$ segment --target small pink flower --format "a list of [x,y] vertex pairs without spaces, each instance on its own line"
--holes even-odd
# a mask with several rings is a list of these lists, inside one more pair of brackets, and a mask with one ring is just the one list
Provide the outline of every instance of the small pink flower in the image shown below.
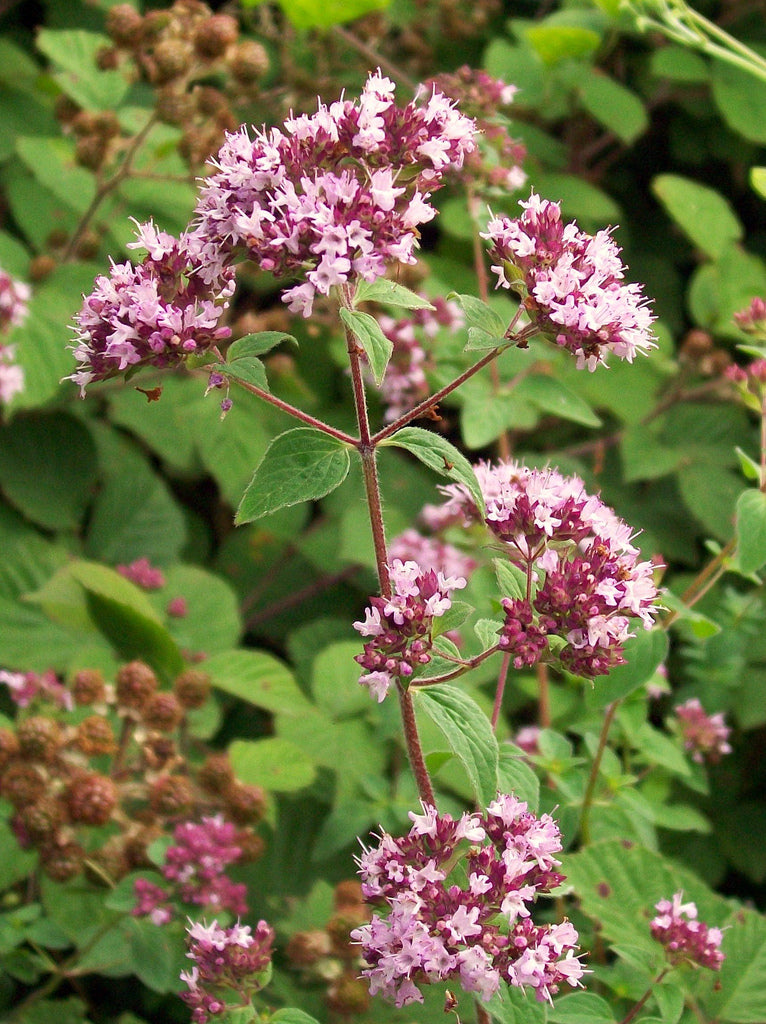
[[732,748],[727,741],[731,730],[725,723],[723,713],[708,715],[697,698],[691,698],[683,704],[676,706],[675,711],[677,717],[676,727],[683,741],[684,748],[690,752],[694,761],[701,764],[705,761],[717,763],[723,755],[730,753]]
[[685,962],[719,971],[725,956],[720,947],[724,935],[719,928],[712,928],[697,919],[697,906],[692,902],[682,903],[683,893],[677,892],[671,900],[663,899],[656,904],[657,915],[651,922],[652,936],[665,946],[668,958],[674,966]]

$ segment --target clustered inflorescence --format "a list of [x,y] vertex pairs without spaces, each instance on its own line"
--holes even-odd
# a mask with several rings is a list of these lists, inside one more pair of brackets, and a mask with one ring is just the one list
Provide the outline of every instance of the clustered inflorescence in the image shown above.
[[[533,469],[509,460],[493,466],[482,462],[475,469],[486,503],[485,524],[502,545],[504,555],[522,572],[522,594],[502,599],[505,620],[498,645],[510,653],[516,669],[543,661],[557,661],[568,670],[587,677],[602,675],[621,662],[624,643],[631,634],[631,620],[639,620],[646,629],[652,626],[656,595],[652,562],[639,561],[639,550],[631,543],[632,531],[598,496],[588,495],[579,477],[565,477],[553,469]],[[475,503],[464,485],[449,484],[440,488],[449,499],[443,505],[424,508],[424,519],[435,529],[456,521],[469,524],[480,519]]]
[[675,726],[683,742],[684,748],[691,753],[692,760],[700,764],[706,761],[716,764],[723,755],[730,753],[732,748],[727,741],[731,731],[725,722],[723,713],[708,715],[697,698],[692,698],[675,707],[676,722]]
[[190,970],[181,973],[181,979],[189,988],[181,997],[192,1009],[192,1021],[196,1024],[206,1024],[210,1017],[222,1014],[227,1008],[227,1000],[232,1002],[232,996],[238,996],[238,1005],[247,1005],[255,994],[266,982],[271,959],[274,931],[264,920],[259,921],[254,931],[249,926],[238,923],[228,928],[221,927],[215,919],[210,925],[200,922],[191,922],[187,929],[189,950],[187,956],[193,964]]
[[483,236],[491,242],[490,256],[498,261],[492,268],[501,287],[518,291],[533,328],[576,356],[578,366],[593,370],[610,352],[630,362],[637,353],[646,353],[655,346],[650,329],[653,318],[639,284],[623,284],[625,268],[620,258],[620,250],[606,229],[592,236],[580,230],[574,222],[564,224],[559,204],[542,199],[532,192],[530,200],[520,203],[525,212],[516,220],[505,216],[493,218]]
[[376,849],[365,849],[360,861],[363,894],[376,905],[389,905],[385,916],[377,916],[351,934],[361,944],[372,995],[378,992],[399,1006],[424,999],[419,985],[454,979],[466,990],[487,1001],[503,982],[532,990],[539,1001],[550,1000],[563,982],[575,988],[585,971],[575,952],[578,935],[571,923],[534,925],[530,908],[538,894],[549,892],[563,881],[554,855],[562,848],[557,823],[547,814],[537,817],[512,795],[500,795],[483,814],[465,814],[457,821],[424,803],[422,815],[410,813],[413,824],[407,836],[397,839],[384,832]]
[[4,344],[2,337],[25,320],[28,314],[28,302],[31,292],[29,286],[17,280],[0,268],[0,403],[7,403],[18,393],[23,390],[24,382],[23,370],[15,361],[15,346]]
[[370,597],[370,606],[366,609],[364,621],[355,622],[354,626],[363,636],[372,638],[364,645],[364,652],[355,658],[368,672],[359,679],[379,701],[383,700],[392,684],[398,680],[409,680],[416,668],[430,663],[433,643],[434,620],[444,615],[451,606],[451,592],[466,586],[466,580],[461,577],[447,577],[441,572],[421,569],[414,561],[403,562],[394,558],[390,567],[391,597]]
[[305,280],[282,294],[291,311],[310,317],[316,293],[327,295],[332,287],[362,279],[370,282],[381,276],[389,262],[413,263],[419,227],[436,215],[428,200],[447,170],[460,167],[474,145],[474,122],[458,113],[448,99],[436,91],[402,108],[394,103],[394,84],[379,73],[370,76],[358,102],[340,99],[329,107],[321,104],[315,114],[289,118],[282,129],[259,132],[251,142],[246,130],[229,135],[213,164],[216,169],[205,182],[197,207],[197,230],[205,243],[204,253],[214,273],[233,259],[248,258],[261,268],[281,277],[298,273]]
[[205,280],[200,273],[202,263],[200,239],[188,232],[177,239],[148,223],[139,226],[138,239],[130,247],[146,249],[148,256],[136,267],[130,262],[112,265],[110,276],[98,276],[93,292],[86,298],[76,319],[77,335],[74,355],[81,368],[70,376],[83,393],[91,381],[105,379],[139,365],[174,366],[190,355],[204,351],[230,335],[230,328],[218,325],[235,286],[233,269],[225,268]]
[[682,903],[683,893],[677,892],[671,900],[665,899],[659,901],[654,908],[659,912],[651,923],[651,934],[665,947],[668,958],[674,966],[686,963],[719,971],[725,955],[720,948],[723,936],[721,929],[712,927],[697,919],[697,908],[694,902]]
[[175,679],[172,689],[162,689],[151,667],[136,660],[122,665],[111,684],[96,670],[83,669],[65,686],[51,673],[0,673],[20,711],[12,727],[0,728],[0,795],[14,807],[10,825],[21,848],[37,851],[42,873],[63,882],[85,871],[92,877],[113,884],[133,870],[155,867],[148,849],[161,835],[173,830],[175,839],[162,870],[165,888],[142,881],[137,888],[138,912],[149,914],[159,923],[170,918],[169,897],[195,905],[244,912],[244,890],[225,877],[223,868],[237,860],[253,860],[261,854],[264,842],[252,830],[265,814],[265,792],[237,781],[226,754],[211,754],[199,762],[188,757],[188,713],[205,705],[210,695],[210,677],[196,669],[187,669]]

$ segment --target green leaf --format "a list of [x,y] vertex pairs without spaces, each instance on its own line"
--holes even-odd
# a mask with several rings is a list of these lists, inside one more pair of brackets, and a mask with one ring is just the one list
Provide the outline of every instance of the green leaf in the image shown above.
[[448,441],[440,435],[419,427],[404,427],[382,442],[382,445],[402,447],[431,469],[463,485],[467,488],[480,512],[484,512],[484,499],[473,468],[468,460]]
[[317,1019],[297,1008],[292,1007],[278,1010],[269,1018],[269,1024],[318,1024]]
[[298,345],[297,339],[292,335],[279,331],[263,331],[250,334],[240,338],[230,345],[226,354],[228,362],[240,359],[247,356],[258,356],[268,352],[278,345],[284,342],[290,342],[296,346]]
[[456,687],[440,684],[432,686],[412,689],[416,705],[435,723],[445,736],[451,749],[464,766],[473,789],[481,805],[485,806],[496,796],[498,785],[498,761],[499,757],[497,741],[486,716],[473,699]]
[[580,88],[581,101],[586,110],[600,123],[612,132],[623,142],[629,145],[647,130],[649,120],[646,109],[638,95],[602,72],[595,70],[586,76]]
[[229,362],[213,364],[210,369],[236,381],[254,385],[264,391],[270,391],[264,365],[261,360],[253,356],[244,356]]
[[[460,414],[461,435],[465,446],[470,449],[482,449],[495,440],[507,429],[531,430],[539,421],[539,412],[531,403],[521,400],[517,397],[504,394],[494,395],[485,393],[467,393]],[[469,333],[479,329],[469,328]]]
[[214,687],[273,713],[280,713],[290,716],[305,714],[311,707],[309,701],[304,697],[288,667],[271,654],[262,651],[242,650],[234,650],[214,655],[205,661],[203,670],[210,675]]
[[369,691],[358,682],[362,670],[353,657],[361,653],[361,640],[357,641],[346,641],[330,644],[318,653],[312,667],[312,692],[318,706],[336,718],[368,711],[370,706]]
[[524,28],[523,34],[545,64],[551,66],[572,58],[586,58],[596,51],[601,41],[600,35],[591,29],[574,26],[555,24],[540,24]]
[[349,331],[353,334],[364,350],[377,385],[381,384],[393,351],[393,343],[383,332],[377,320],[369,314],[341,307],[340,311],[341,319]]
[[496,311],[487,304],[473,295],[451,292],[447,298],[457,302],[464,314],[467,322],[495,340],[495,345],[502,344],[507,325]]
[[602,997],[590,992],[576,992],[555,1000],[552,1007],[548,1011],[548,1020],[554,1024],[599,1024],[599,1022],[613,1022],[615,1018],[610,1006]]
[[542,196],[561,203],[562,213],[566,219],[577,218],[578,222],[587,230],[597,230],[609,223],[614,224],[621,220],[620,207],[608,193],[582,178],[572,174],[556,172],[544,172],[536,176],[536,188]]
[[229,650],[237,644],[242,628],[238,598],[231,586],[220,577],[193,565],[176,565],[165,571],[165,584],[161,589],[149,595],[152,603],[158,613],[165,617],[169,601],[181,596],[186,602],[186,613],[180,617],[167,616],[166,626],[180,649],[191,651],[203,651],[207,654]]
[[515,389],[509,401],[514,402],[517,398],[528,402],[544,411],[573,422],[592,427],[600,426],[602,421],[581,397],[557,381],[555,377],[545,374],[533,374],[523,379]]
[[27,136],[18,138],[16,144],[16,150],[24,163],[35,178],[61,202],[78,214],[83,214],[88,209],[96,194],[96,187],[93,175],[84,168],[76,164],[74,147],[70,140],[59,138],[40,138]]
[[652,183],[652,190],[665,208],[669,216],[674,220],[695,246],[714,259],[719,258],[727,246],[743,238],[743,227],[728,201],[715,190],[692,180],[671,173],[655,176]]
[[237,524],[250,522],[281,508],[320,498],[334,490],[343,482],[350,468],[349,446],[318,430],[304,427],[290,430],[280,435],[272,442],[258,467],[244,495],[236,516]]
[[499,790],[506,793],[511,792],[529,805],[530,810],[535,812],[539,805],[540,786],[538,777],[522,755],[513,753],[501,748],[499,758],[498,783]]
[[733,130],[747,140],[761,145],[766,143],[766,83],[754,75],[727,62],[714,59],[712,67],[712,89],[714,101],[726,122]]
[[372,301],[392,306],[410,309],[428,309],[432,310],[435,308],[428,299],[393,281],[383,278],[379,278],[371,282],[361,281],[357,287],[353,302],[355,307],[362,302]]
[[499,591],[502,597],[526,600],[527,574],[519,567],[504,559],[496,558],[493,563]]
[[39,30],[36,39],[38,48],[62,71],[54,76],[64,92],[84,109],[112,110],[119,105],[129,89],[129,80],[118,71],[100,69],[96,62],[99,51],[112,45],[112,40],[106,36],[80,29],[70,30],[53,30],[44,28]]
[[[279,0],[279,5],[296,28],[302,29],[317,28],[327,28],[353,20],[373,11],[385,9],[392,0]],[[264,0],[242,0],[245,8],[259,5]]]
[[753,167],[750,171],[750,182],[753,189],[761,198],[766,198],[766,167]]
[[[148,917],[142,918],[128,917],[125,926],[129,930],[131,954],[131,968],[140,981],[155,992],[164,993],[177,991],[179,983],[178,977],[180,964],[184,962],[185,949],[180,935],[167,932],[165,928],[159,927]],[[175,937],[177,945],[174,950],[173,937]]]
[[743,573],[747,574],[758,571],[766,562],[766,494],[759,490],[749,489],[741,494],[737,502],[736,525],[737,549],[737,559],[739,567]]
[[658,628],[644,630],[639,625],[637,635],[625,642],[624,653],[627,663],[614,667],[606,677],[599,677],[595,682],[595,693],[598,704],[603,706],[628,695],[652,677],[658,667],[666,658],[668,647],[667,633]]
[[250,785],[258,785],[270,792],[293,792],[303,789],[314,781],[316,771],[315,764],[298,746],[282,738],[271,737],[257,741],[235,740],[229,748],[231,764],[238,779]]
[[766,1018],[766,917],[749,910],[738,910],[727,923],[731,925],[725,933],[722,948],[726,956],[711,993],[705,1001],[706,1016],[710,1019],[747,1024],[761,1024]]
[[64,414],[45,414],[32,416],[18,416],[10,423],[0,428],[0,486],[10,502],[17,507],[32,521],[45,528],[56,530],[76,528],[86,508],[95,479],[97,463],[96,450],[88,430],[74,417]]
[[710,76],[709,66],[703,57],[679,45],[669,44],[652,52],[650,58],[650,72],[657,77],[690,84],[704,84],[709,80]]

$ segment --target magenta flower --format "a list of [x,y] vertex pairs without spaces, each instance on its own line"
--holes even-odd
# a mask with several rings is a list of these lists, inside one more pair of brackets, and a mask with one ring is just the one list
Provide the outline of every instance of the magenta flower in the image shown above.
[[115,569],[118,573],[138,586],[148,591],[160,589],[165,585],[165,578],[161,569],[152,565],[146,557],[138,559],[127,565],[117,565]]
[[755,297],[747,308],[734,314],[734,321],[745,333],[759,337],[766,337],[766,302],[763,298]]
[[[28,302],[31,292],[29,286],[13,278],[0,267],[0,335],[5,334],[25,320],[28,314]],[[0,343],[0,402],[4,404],[9,402],[15,395],[24,389],[24,371],[15,361],[15,346]]]
[[[607,673],[613,666],[623,662],[623,648],[636,619],[648,630],[653,623],[657,593],[653,578],[654,564],[639,560],[639,552],[632,542],[633,530],[596,496],[588,495],[579,477],[565,477],[553,469],[535,470],[511,461],[492,465],[481,462],[475,469],[486,503],[485,524],[502,544],[506,557],[527,575],[527,595],[502,599],[505,621],[498,644],[511,654],[515,668],[556,660],[569,671],[590,677]],[[479,519],[478,509],[465,486],[452,484],[440,488],[448,498],[446,504],[424,508],[424,517],[431,526],[444,526],[455,521],[469,524]],[[558,637],[554,652],[551,637]]]
[[72,695],[68,690],[58,679],[53,671],[47,671],[39,674],[33,672],[19,673],[0,670],[0,682],[8,686],[11,698],[16,705],[21,708],[26,708],[37,698],[50,701],[65,710],[72,710],[74,705]]
[[610,352],[631,362],[637,353],[646,353],[656,346],[650,330],[654,318],[638,284],[622,284],[626,268],[620,260],[620,251],[607,230],[591,236],[580,230],[575,223],[563,224],[559,204],[540,199],[533,191],[529,201],[519,203],[525,210],[519,218],[495,217],[483,236],[491,242],[490,256],[499,262],[492,267],[502,288],[519,290],[523,306],[535,330],[576,355],[578,368],[594,369]]
[[92,293],[85,298],[76,320],[77,337],[73,355],[81,367],[68,378],[78,384],[83,395],[89,383],[106,379],[142,365],[159,367],[174,366],[191,354],[205,351],[230,335],[230,329],[218,325],[234,290],[234,270],[219,268],[202,276],[203,263],[200,240],[193,234],[184,234],[178,239],[164,232],[158,232],[151,222],[139,226],[138,239],[131,247],[147,249],[147,256],[138,267],[129,262],[112,265],[110,276],[98,276]]
[[177,825],[174,831],[175,844],[168,848],[161,871],[165,880],[171,883],[170,889],[166,889],[142,879],[135,881],[135,893],[138,901],[132,912],[136,916],[150,915],[156,923],[166,923],[170,896],[176,894],[183,902],[216,910],[227,910],[236,915],[247,913],[246,886],[241,883],[234,883],[225,873],[227,867],[240,859],[242,850],[238,843],[238,833],[235,825],[224,820],[221,814],[205,818],[199,823],[187,822]]
[[288,118],[283,128],[257,132],[252,142],[245,128],[229,136],[212,164],[215,169],[203,186],[197,208],[197,233],[205,240],[204,252],[211,269],[245,257],[278,277],[299,276],[300,282],[282,294],[291,311],[310,316],[315,294],[327,295],[333,287],[362,279],[371,281],[382,275],[388,262],[413,263],[419,227],[436,214],[427,201],[447,170],[459,167],[474,145],[474,123],[458,113],[442,94],[434,91],[403,107],[395,106],[393,83],[378,72],[369,76],[359,102],[342,99],[328,107],[320,103],[315,114]]
[[723,936],[721,929],[708,926],[703,922],[697,920],[697,906],[692,902],[682,904],[683,893],[675,893],[672,900],[663,899],[656,904],[657,916],[651,921],[651,930],[653,937],[664,945],[669,960],[674,966],[684,963],[690,963],[695,966],[719,970],[725,957],[720,948]]
[[210,925],[191,921],[187,929],[189,950],[187,957],[193,961],[192,969],[181,973],[180,978],[188,987],[188,991],[181,994],[181,998],[192,1008],[192,1021],[196,1024],[206,1024],[210,1017],[222,1014],[227,1008],[227,999],[232,1002],[232,996],[238,996],[238,1005],[246,1005],[264,984],[264,974],[271,960],[274,931],[264,920],[259,921],[254,932],[250,927],[239,923],[227,928],[220,927],[215,920]]
[[700,764],[706,761],[717,763],[723,755],[730,753],[732,748],[727,741],[731,731],[725,723],[723,713],[708,715],[697,698],[691,698],[684,703],[675,707],[676,721],[675,725],[686,750],[691,753],[692,760]]
[[467,579],[477,566],[477,562],[453,545],[435,537],[427,537],[411,527],[392,539],[389,545],[389,557],[391,562],[398,560],[402,562],[415,561],[421,569],[441,573],[446,577],[462,577]]
[[402,562],[396,558],[390,565],[390,578],[393,592],[390,598],[372,597],[365,613],[365,621],[354,622],[354,628],[364,636],[372,638],[364,645],[364,652],[355,658],[368,672],[359,679],[360,684],[366,685],[379,702],[384,699],[391,685],[397,681],[408,681],[418,667],[426,664],[431,660],[434,620],[444,615],[451,606],[451,591],[465,587],[467,581],[461,577],[449,577],[440,572],[422,569],[415,561]]
[[503,981],[533,990],[538,1001],[548,1001],[564,982],[575,988],[585,970],[575,953],[578,934],[570,922],[538,926],[531,921],[531,907],[538,894],[549,892],[563,881],[555,854],[561,850],[561,837],[555,821],[547,814],[537,817],[512,795],[499,795],[482,814],[464,814],[458,821],[423,803],[423,815],[409,813],[413,824],[407,836],[397,839],[383,832],[377,848],[365,849],[359,861],[363,892],[367,900],[390,909],[351,933],[361,944],[371,994],[380,993],[400,1007],[423,998],[420,985],[455,979],[464,989],[488,1001]]

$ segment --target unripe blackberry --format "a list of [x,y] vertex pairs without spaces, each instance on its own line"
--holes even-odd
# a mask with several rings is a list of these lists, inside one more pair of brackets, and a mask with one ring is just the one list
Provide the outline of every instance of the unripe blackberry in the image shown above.
[[8,762],[18,754],[19,750],[19,744],[16,734],[12,730],[5,728],[0,728],[0,769],[4,767]]
[[265,849],[265,843],[263,838],[248,830],[245,830],[237,834],[236,844],[240,849],[240,855],[238,859],[238,863],[252,863],[258,860],[262,856]]
[[210,86],[203,86],[195,89],[193,94],[199,113],[207,117],[212,117],[218,114],[221,110],[228,109],[228,100],[225,94],[218,89]]
[[38,282],[47,278],[57,268],[58,262],[51,256],[44,253],[33,258],[29,266],[29,278],[34,282]]
[[117,47],[104,46],[97,51],[96,58],[96,64],[100,70],[114,70],[119,67],[120,57]]
[[235,784],[235,776],[227,755],[223,753],[216,753],[208,756],[198,772],[197,777],[199,785],[208,792],[218,795],[223,794]]
[[131,47],[138,43],[142,35],[143,19],[140,13],[129,4],[118,4],[109,9],[106,19],[106,30],[109,36],[119,45],[125,47]]
[[184,718],[184,709],[178,699],[173,693],[161,692],[152,696],[145,706],[142,712],[142,720],[148,728],[163,732],[172,732]]
[[361,908],[356,914],[347,912],[334,915],[327,924],[327,933],[330,939],[333,954],[342,959],[354,959],[358,954],[358,949],[350,943],[350,932],[355,928],[364,923],[370,916],[365,909]]
[[114,753],[117,747],[112,727],[107,719],[99,715],[91,715],[78,724],[75,741],[78,749],[88,756],[106,755]]
[[66,821],[66,812],[60,801],[48,796],[44,796],[39,800],[23,808],[19,813],[19,820],[28,837],[36,844],[48,842]]
[[196,669],[187,669],[177,677],[173,685],[174,693],[185,709],[195,709],[201,707],[209,697],[211,686],[210,676],[206,673]]
[[62,125],[66,126],[71,125],[80,110],[79,106],[65,94],[63,93],[57,97],[54,107],[54,114],[56,118]]
[[103,825],[109,820],[117,803],[117,792],[114,782],[106,776],[95,774],[83,774],[74,778],[69,785],[66,795],[67,806],[72,821],[89,825]]
[[125,841],[123,836],[111,836],[100,849],[91,854],[90,858],[94,863],[94,868],[90,870],[86,862],[85,869],[86,874],[94,882],[102,884],[107,879],[115,883],[128,874],[131,868],[125,849]]
[[141,661],[134,661],[120,667],[116,677],[116,693],[118,705],[127,709],[141,711],[158,688],[157,678],[151,668]]
[[149,867],[153,864],[147,852],[148,848],[161,834],[161,830],[157,827],[142,827],[138,831],[123,837],[124,843],[124,852],[131,870]]
[[229,64],[233,77],[241,84],[247,86],[259,80],[269,69],[269,60],[267,52],[263,46],[253,40],[244,40],[237,45],[232,54]]
[[370,997],[368,984],[354,972],[347,972],[334,980],[328,989],[326,999],[328,1007],[333,1012],[344,1015],[359,1014],[366,1012],[370,1002]]
[[57,721],[43,716],[33,716],[22,721],[17,728],[17,736],[20,754],[23,758],[45,762],[53,761],[62,741],[61,730]]
[[316,929],[308,931],[295,933],[289,940],[285,949],[285,953],[291,964],[300,967],[307,967],[330,955],[331,946],[329,937],[325,931]]
[[72,118],[72,127],[76,135],[81,136],[88,136],[96,134],[101,134],[98,127],[99,123],[97,111],[81,110]]
[[106,694],[106,687],[104,679],[100,671],[95,669],[85,669],[77,672],[72,683],[71,688],[74,701],[79,706],[87,706],[97,703],[103,702]]
[[191,55],[189,47],[179,40],[175,39],[164,39],[155,46],[152,54],[154,67],[153,80],[159,84],[166,84],[180,77],[188,68]]
[[226,816],[237,824],[253,824],[261,821],[266,811],[267,801],[265,792],[261,787],[237,782],[224,792]]
[[204,20],[197,25],[194,32],[194,46],[198,53],[205,58],[213,59],[222,55],[228,47],[237,40],[239,29],[236,19],[224,14],[216,14]]
[[106,157],[107,149],[107,142],[102,135],[88,135],[77,139],[75,147],[75,154],[77,162],[82,167],[95,171],[101,167]]
[[75,252],[78,258],[87,260],[93,258],[98,254],[101,242],[101,236],[95,231],[87,230],[80,237],[76,247]]
[[44,872],[53,879],[60,882],[66,881],[76,876],[81,872],[85,859],[85,851],[78,843],[71,841],[58,843],[54,840],[42,848],[40,852],[41,865]]
[[10,762],[6,767],[0,779],[0,794],[15,807],[19,809],[34,803],[43,796],[46,790],[46,783],[44,777],[34,765],[19,760]]
[[171,23],[171,15],[169,11],[152,11],[147,13],[143,20],[142,31],[143,38],[147,40],[158,37]]
[[188,812],[192,809],[194,798],[191,784],[188,778],[181,776],[164,776],[152,783],[149,793],[150,808],[157,814],[165,816],[173,816]]
[[157,116],[165,123],[173,125],[181,125],[188,122],[194,115],[196,111],[196,105],[192,96],[185,92],[180,92],[172,87],[158,89],[156,99],[156,106]]
[[158,771],[163,769],[171,760],[175,758],[177,752],[175,743],[170,737],[162,736],[154,736],[149,738],[142,744],[142,749],[148,765],[153,771]]
[[358,908],[364,910],[365,903],[360,882],[354,879],[348,879],[337,884],[334,891],[334,905],[337,911],[349,910],[353,912]]

